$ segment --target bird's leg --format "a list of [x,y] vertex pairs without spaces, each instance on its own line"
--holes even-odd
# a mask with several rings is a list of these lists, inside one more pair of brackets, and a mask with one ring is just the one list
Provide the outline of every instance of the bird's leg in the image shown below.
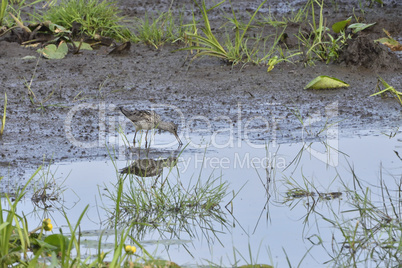
[[136,129],[133,141],[133,147],[135,147],[135,141],[137,133],[137,131]]
[[179,145],[180,146],[184,145],[183,144],[179,137],[177,137],[177,138]]
[[149,129],[148,131],[147,129],[145,137],[146,142],[145,143],[145,147],[147,147],[147,141],[148,143],[147,138],[148,133]]
[[183,144],[181,140],[177,134],[175,132],[174,134],[179,144],[179,146],[180,148]]

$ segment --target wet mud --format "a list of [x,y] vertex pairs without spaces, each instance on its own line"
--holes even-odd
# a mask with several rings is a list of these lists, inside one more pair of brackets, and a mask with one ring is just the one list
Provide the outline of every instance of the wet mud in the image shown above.
[[[266,143],[274,139],[279,143],[299,142],[303,139],[320,139],[317,135],[325,125],[326,119],[339,124],[339,138],[363,135],[379,135],[402,125],[401,106],[393,97],[368,97],[375,92],[378,75],[398,90],[402,88],[401,57],[372,41],[384,36],[382,29],[386,29],[397,39],[401,40],[402,26],[399,22],[402,6],[398,1],[390,1],[385,7],[366,8],[366,19],[367,23],[378,22],[371,29],[363,33],[350,43],[348,49],[343,53],[341,62],[327,64],[319,62],[314,66],[304,66],[303,62],[278,64],[271,72],[267,73],[267,67],[249,64],[232,66],[214,58],[206,57],[190,62],[191,55],[184,51],[172,52],[181,46],[166,44],[157,49],[143,44],[132,44],[130,51],[121,55],[107,55],[100,50],[84,51],[78,55],[68,54],[64,60],[53,60],[39,59],[35,48],[24,48],[6,36],[0,38],[0,91],[2,104],[4,93],[8,95],[7,116],[4,134],[0,139],[0,155],[1,177],[20,178],[28,176],[35,167],[49,161],[105,159],[110,156],[104,145],[110,135],[116,135],[116,128],[122,115],[114,108],[122,106],[132,109],[146,109],[155,108],[162,118],[179,124],[179,132],[197,135],[210,124],[210,134],[226,128],[222,135],[232,135],[236,139],[248,139],[256,143]],[[167,11],[172,1],[156,1],[151,3],[140,1],[120,1],[118,5],[128,17],[141,16],[147,12]],[[319,75],[329,75],[348,82],[351,87],[332,90],[315,91],[303,89],[306,84]],[[337,10],[330,6],[326,8],[325,16],[329,24],[352,15],[351,3],[341,1]],[[303,6],[303,1],[285,5],[280,1],[271,1],[270,6],[278,15]],[[233,1],[234,8],[245,17],[258,6],[244,1]],[[225,22],[222,13],[230,11],[230,6],[224,6],[222,10],[211,14],[211,22],[218,28]],[[184,9],[188,14],[194,7],[193,1],[173,1],[172,10]],[[297,114],[301,115],[306,124],[309,118],[319,118],[320,122],[308,125],[313,129],[311,136],[306,134]],[[298,44],[293,34],[302,26],[290,24],[288,30],[290,43]],[[126,134],[133,134],[135,128],[124,121]],[[26,56],[35,56],[37,59],[22,59]]]

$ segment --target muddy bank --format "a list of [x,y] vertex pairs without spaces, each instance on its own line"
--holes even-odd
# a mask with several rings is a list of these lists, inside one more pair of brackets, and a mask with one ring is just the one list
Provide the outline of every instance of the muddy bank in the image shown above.
[[[164,45],[157,50],[142,44],[133,44],[128,54],[117,56],[106,55],[97,50],[76,55],[69,54],[64,60],[23,60],[24,56],[38,56],[36,49],[20,47],[17,43],[7,42],[4,38],[0,40],[0,65],[1,97],[6,91],[8,98],[6,129],[1,140],[1,176],[19,177],[46,161],[53,161],[109,158],[104,145],[110,135],[116,135],[115,129],[122,115],[113,109],[117,106],[140,109],[154,108],[165,118],[180,124],[179,133],[191,135],[210,134],[219,130],[233,128],[233,133],[228,130],[221,135],[231,135],[235,138],[248,139],[256,143],[265,143],[275,139],[280,143],[296,142],[306,139],[316,140],[326,134],[314,135],[324,129],[327,118],[329,123],[339,122],[339,138],[357,135],[376,135],[393,130],[402,125],[401,106],[394,98],[368,97],[374,92],[377,82],[377,74],[397,89],[402,89],[400,59],[392,57],[386,59],[393,68],[377,65],[371,68],[351,63],[326,64],[317,62],[316,66],[304,67],[303,63],[277,65],[273,71],[267,73],[266,66],[245,65],[229,66],[216,59],[207,57],[191,62],[186,51],[171,53],[180,46]],[[390,29],[395,37],[402,32],[401,26],[396,24],[402,9],[399,3],[368,12],[369,19],[378,23],[364,35],[370,41],[381,36],[382,28]],[[318,75],[330,75],[350,83],[350,88],[320,91],[304,90],[304,86]],[[126,15],[143,14],[142,6],[122,1],[121,8],[126,7]],[[310,126],[312,135],[307,136],[296,114],[301,113],[306,125],[309,116],[318,120]],[[328,20],[335,20],[340,16],[348,17],[350,12],[341,8],[336,12],[327,12]],[[34,105],[28,97],[27,81],[36,98]],[[135,129],[124,121],[126,133],[132,134]],[[170,6],[168,2],[154,7],[162,11]],[[73,141],[81,142],[84,147],[79,147]],[[295,26],[289,32],[295,31],[299,28]],[[201,133],[210,124],[211,128]],[[217,25],[223,22],[217,19]]]

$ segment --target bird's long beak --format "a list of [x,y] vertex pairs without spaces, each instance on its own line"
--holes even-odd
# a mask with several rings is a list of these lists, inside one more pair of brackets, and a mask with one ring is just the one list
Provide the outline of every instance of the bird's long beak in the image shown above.
[[174,133],[175,136],[178,141],[180,146],[183,145],[183,144],[179,137],[177,133]]

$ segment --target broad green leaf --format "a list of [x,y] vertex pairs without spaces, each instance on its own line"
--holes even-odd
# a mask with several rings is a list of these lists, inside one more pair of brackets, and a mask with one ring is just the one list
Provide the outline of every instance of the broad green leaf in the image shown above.
[[41,23],[42,25],[47,27],[52,32],[56,34],[59,33],[70,33],[72,32],[68,30],[64,27],[60,25],[53,23],[50,21],[45,21]]
[[332,25],[332,28],[335,33],[338,33],[342,31],[350,24],[352,17],[350,17],[346,20],[337,22]]
[[374,42],[378,42],[388,47],[393,51],[402,51],[402,45],[396,40],[392,38],[379,38],[381,39],[374,40]]
[[390,38],[383,37],[385,38],[381,38],[374,40],[374,42],[378,42],[382,44],[388,43],[394,45],[400,44],[394,39]]
[[49,29],[54,33],[70,33],[72,32],[68,30],[62,26],[52,23],[49,23]]
[[363,30],[376,24],[376,22],[374,23],[369,24],[361,23],[356,23],[349,25],[349,27],[347,28],[354,29],[353,32],[354,33],[356,33]]
[[[82,43],[77,41],[74,41],[74,43],[76,47],[80,46],[80,50],[93,50],[91,46],[90,45],[90,44],[82,42],[84,43]],[[80,44],[81,43],[81,47]]]
[[57,48],[56,45],[52,44],[49,45],[42,49],[38,49],[37,52],[42,54],[45,57],[49,59],[61,59],[65,57],[67,55],[68,51],[68,47],[66,43],[65,42],[61,42]]
[[61,249],[62,245],[61,243],[64,243],[64,248],[67,248],[69,244],[69,239],[61,234],[54,234],[47,236],[44,240],[44,242],[50,245],[55,247],[59,250]]
[[331,77],[327,76],[318,76],[305,86],[304,89],[331,89],[336,88],[347,87],[350,85],[345,82],[336,78]]
[[42,249],[44,249],[52,251],[58,251],[56,250],[61,248],[60,247],[50,244],[44,241],[38,240],[40,239],[36,239],[34,240],[35,244],[39,245]]
[[26,56],[20,59],[24,60],[36,60],[36,57],[34,56]]

